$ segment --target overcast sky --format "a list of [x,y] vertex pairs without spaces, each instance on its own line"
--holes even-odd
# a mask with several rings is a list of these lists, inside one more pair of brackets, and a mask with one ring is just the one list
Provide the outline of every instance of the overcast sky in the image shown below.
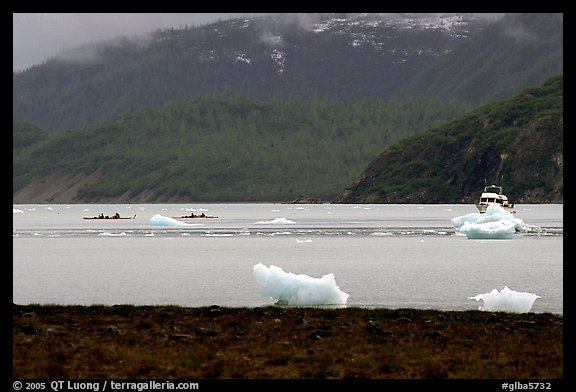
[[234,17],[240,17],[248,15],[264,15],[261,14],[222,13],[13,13],[13,71],[21,71],[54,57],[66,49],[70,49],[88,43],[137,34],[149,33],[161,28],[173,27],[196,26]]

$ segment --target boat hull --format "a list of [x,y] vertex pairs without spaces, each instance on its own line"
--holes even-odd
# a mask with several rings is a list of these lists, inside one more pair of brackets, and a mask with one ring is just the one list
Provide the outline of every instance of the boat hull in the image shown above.
[[496,205],[511,213],[515,213],[515,211],[513,207],[509,206],[504,206],[498,203],[494,203],[482,204],[477,203],[475,205],[479,212],[480,213],[485,213],[489,205]]

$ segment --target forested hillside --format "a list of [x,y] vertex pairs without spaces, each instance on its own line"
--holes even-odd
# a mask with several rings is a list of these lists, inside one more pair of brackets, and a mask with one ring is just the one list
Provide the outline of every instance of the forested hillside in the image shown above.
[[336,199],[336,203],[471,203],[476,201],[485,183],[503,183],[505,191],[513,203],[563,203],[563,76],[548,79],[541,87],[527,89],[513,98],[487,104],[446,125],[442,125],[402,141],[387,149],[373,161],[359,178]]
[[38,142],[31,145],[23,140],[34,131],[26,124],[14,122],[13,202],[236,202],[277,201],[288,202],[301,195],[331,201],[345,185],[351,182],[381,150],[408,135],[423,131],[430,126],[456,117],[469,108],[465,105],[444,104],[441,100],[418,100],[405,104],[375,100],[343,102],[317,98],[285,101],[277,99],[260,100],[245,96],[207,97],[170,103],[162,107],[134,110],[88,127],[62,132],[49,138],[38,132]]

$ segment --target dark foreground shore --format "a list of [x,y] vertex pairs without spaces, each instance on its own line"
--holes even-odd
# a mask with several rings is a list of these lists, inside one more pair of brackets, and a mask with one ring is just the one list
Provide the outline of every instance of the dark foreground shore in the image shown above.
[[435,311],[431,310],[346,308],[338,309],[270,307],[251,308],[152,306],[65,306],[13,305],[13,377],[21,379],[101,379],[322,379],[326,378],[463,379],[549,380],[563,378],[563,316],[550,314],[516,314],[473,311]]

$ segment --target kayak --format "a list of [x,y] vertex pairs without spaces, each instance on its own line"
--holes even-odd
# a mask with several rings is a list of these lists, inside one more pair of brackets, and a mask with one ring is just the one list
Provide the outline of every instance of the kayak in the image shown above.
[[199,218],[218,218],[218,216],[214,216],[204,215],[205,216],[199,215],[196,215],[192,216],[176,216],[172,218],[176,218],[182,219],[187,218],[192,219]]
[[98,217],[99,216],[91,217],[83,217],[83,219],[88,220],[118,220],[135,219],[136,217],[136,215],[132,216],[134,217],[116,217],[112,216]]

